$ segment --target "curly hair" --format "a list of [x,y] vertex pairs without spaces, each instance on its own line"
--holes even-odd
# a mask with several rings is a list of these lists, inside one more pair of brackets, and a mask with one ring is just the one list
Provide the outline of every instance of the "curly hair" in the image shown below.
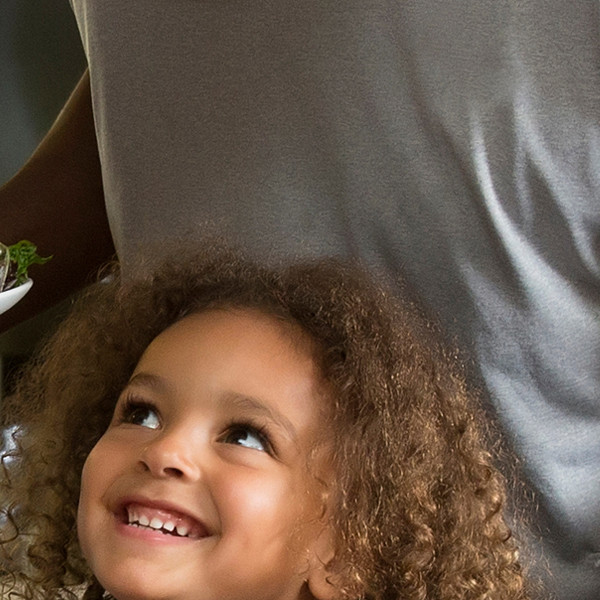
[[268,268],[216,243],[208,249],[178,252],[156,268],[141,265],[136,276],[122,276],[117,267],[78,300],[72,312],[27,369],[3,410],[4,426],[13,426],[14,448],[4,451],[0,492],[4,498],[0,543],[20,597],[73,597],[78,586],[98,587],[79,550],[75,524],[81,472],[85,459],[110,422],[114,404],[145,348],[157,335],[184,316],[213,308],[254,308],[300,326],[320,348],[314,357],[331,392],[335,482],[327,482],[333,491],[332,522],[336,551],[332,570],[342,583],[342,597],[376,600],[524,599],[528,594],[512,536],[503,518],[506,505],[505,482],[494,464],[486,418],[469,392],[452,356],[443,349],[417,309],[375,284],[360,268],[328,258]]

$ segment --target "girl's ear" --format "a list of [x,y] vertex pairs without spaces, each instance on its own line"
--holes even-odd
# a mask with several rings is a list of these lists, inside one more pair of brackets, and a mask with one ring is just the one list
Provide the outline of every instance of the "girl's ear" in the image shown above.
[[340,598],[339,583],[335,573],[331,569],[334,557],[334,546],[332,536],[329,528],[325,526],[318,536],[314,544],[311,556],[307,581],[308,586],[312,596],[318,600],[336,600]]

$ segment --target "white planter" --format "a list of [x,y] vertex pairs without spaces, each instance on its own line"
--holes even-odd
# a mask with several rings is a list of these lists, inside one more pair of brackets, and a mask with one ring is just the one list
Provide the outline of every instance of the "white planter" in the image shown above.
[[29,279],[26,282],[16,287],[0,293],[0,314],[8,310],[23,298],[30,289],[33,284],[33,280]]

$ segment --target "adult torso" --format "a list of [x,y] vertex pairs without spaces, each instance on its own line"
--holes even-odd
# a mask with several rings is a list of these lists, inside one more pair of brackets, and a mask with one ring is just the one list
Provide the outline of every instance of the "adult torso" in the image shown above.
[[594,2],[479,0],[460,1],[324,0],[233,2],[186,0],[72,0],[88,55],[108,211],[120,256],[125,262],[140,248],[171,237],[198,236],[208,229],[223,232],[261,256],[318,253],[356,255],[392,276],[403,274],[477,363],[491,399],[539,491],[544,523],[553,528],[544,551],[559,571],[561,598],[594,599],[600,589],[600,294],[599,93],[597,8]]

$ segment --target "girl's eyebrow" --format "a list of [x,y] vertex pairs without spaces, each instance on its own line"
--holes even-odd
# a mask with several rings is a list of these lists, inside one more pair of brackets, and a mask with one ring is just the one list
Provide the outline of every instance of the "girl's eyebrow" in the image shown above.
[[[297,434],[296,429],[290,419],[278,410],[259,398],[233,392],[227,392],[222,399],[224,402],[228,403],[239,410],[267,419],[283,430],[286,435],[295,443],[297,443]],[[158,393],[168,393],[173,392],[173,387],[167,379],[150,373],[140,372],[132,376],[126,387],[133,386],[142,386],[147,387]]]
[[141,385],[142,386],[147,387],[157,392],[165,392],[170,391],[172,387],[167,380],[159,376],[143,372],[139,372],[132,376],[125,387]]
[[270,406],[259,398],[232,392],[225,395],[223,399],[231,404],[238,409],[250,413],[261,418],[265,418],[273,423],[285,432],[290,439],[297,444],[297,434],[296,429],[291,421],[281,412],[275,408]]

